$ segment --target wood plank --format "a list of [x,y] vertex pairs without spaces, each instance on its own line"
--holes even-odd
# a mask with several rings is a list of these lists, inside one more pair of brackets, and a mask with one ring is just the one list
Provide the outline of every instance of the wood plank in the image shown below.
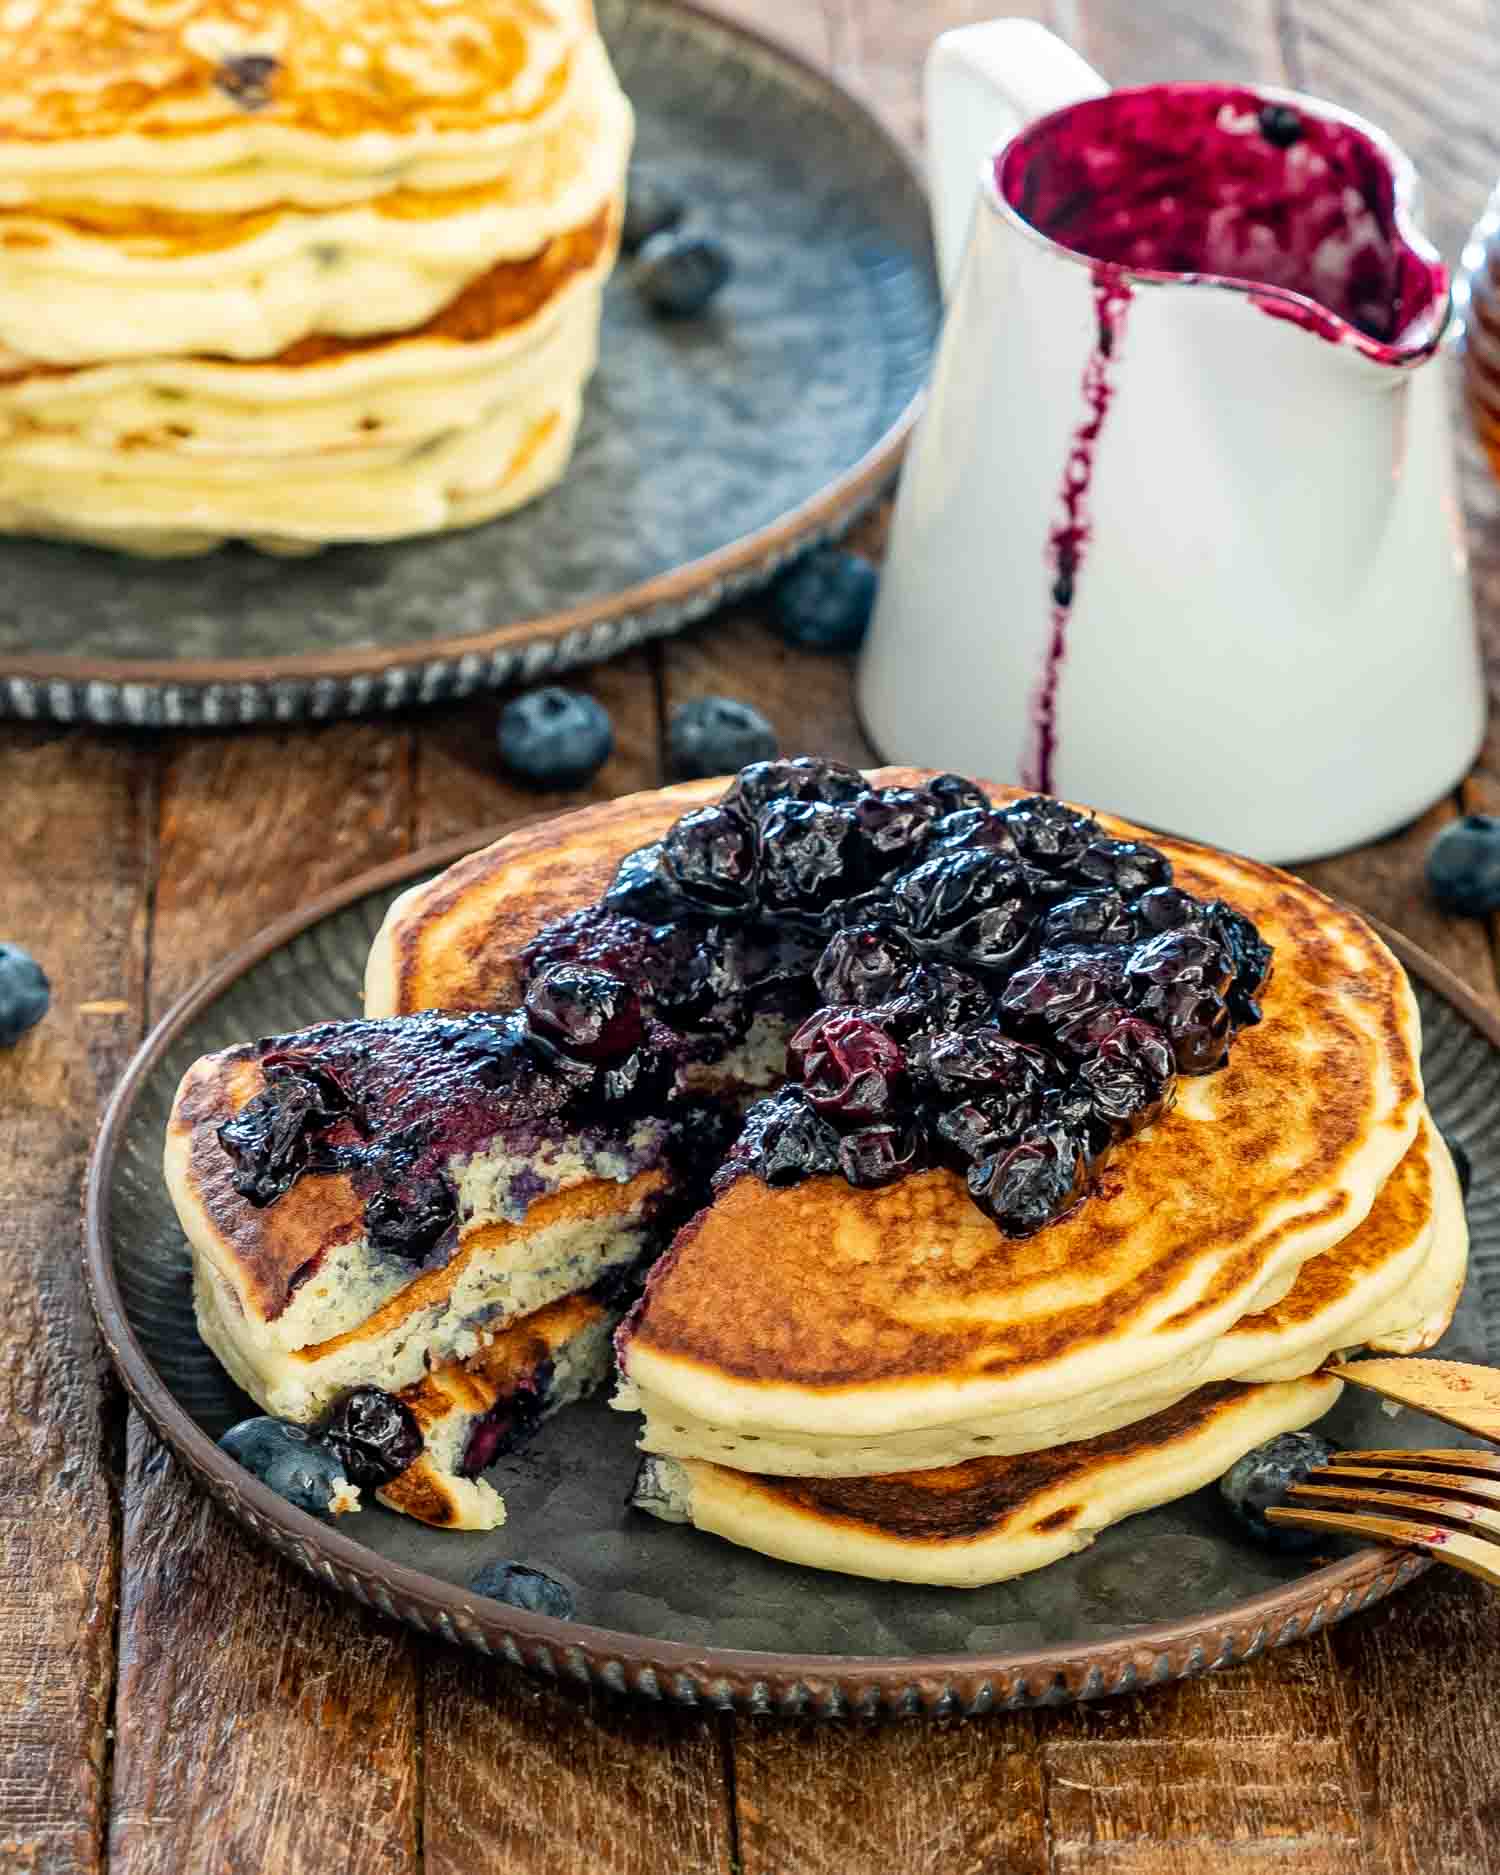
[[447,1649],[434,1649],[428,1661],[425,1715],[423,1844],[426,1875],[629,1875],[653,1875],[666,1870],[729,1875],[733,1865],[721,1729],[717,1721],[684,1714],[652,1713],[601,1697],[595,1702],[527,1683],[488,1662]]
[[1347,1733],[1356,1743],[1355,1767],[1371,1866],[1382,1875],[1488,1875],[1495,1868],[1497,1827],[1500,1823],[1500,1715],[1494,1693],[1494,1663],[1500,1655],[1500,1599],[1480,1584],[1440,1567],[1415,1588],[1330,1631],[1329,1640],[1339,1671],[1336,1682]]
[[1042,1875],[1051,1868],[1042,1822],[1042,1776],[1029,1716],[1008,1714],[971,1722],[909,1722],[881,1727],[742,1723],[736,1727],[735,1769],[740,1865],[745,1875],[998,1875]]
[[1151,0],[1151,4],[1135,6],[1121,0],[1062,0],[1054,26],[1115,85],[1131,85],[1175,79],[1209,79],[1286,83],[1276,16],[1269,0],[1218,0],[1209,8],[1194,0]]
[[659,653],[653,646],[603,665],[563,674],[551,681],[596,697],[610,714],[615,736],[615,752],[594,779],[580,790],[535,792],[513,782],[501,771],[496,750],[496,731],[501,710],[515,692],[477,699],[456,710],[422,715],[411,722],[414,751],[414,839],[419,846],[463,831],[568,808],[660,785],[660,733],[657,678]]
[[0,847],[0,936],[32,950],[50,975],[54,1000],[47,1018],[11,1049],[0,1049],[0,1209],[6,1222],[0,1293],[0,1687],[0,1866],[51,1875],[102,1867],[118,1547],[117,1443],[124,1403],[95,1338],[78,1256],[78,1190],[98,1108],[140,1032],[146,901],[155,763],[148,747],[121,739],[92,739],[10,725],[0,731],[0,797],[6,805]]
[[[203,1498],[133,1414],[126,1487],[111,1856],[134,1875],[180,1871],[416,1869],[419,1649],[413,1638],[333,1596],[254,1543]],[[408,736],[401,728],[351,723],[327,729],[192,739],[173,746],[164,779],[150,993],[158,1009],[233,945],[323,888],[406,849],[411,814]]]
[[1344,1722],[1331,1692],[1332,1674],[1325,1644],[1280,1650],[1253,1664],[1124,1699],[1037,1715],[1052,1871],[1066,1875],[1215,1875],[1229,1865],[1246,1875],[1357,1875],[1364,1867],[1360,1813],[1350,1781]]

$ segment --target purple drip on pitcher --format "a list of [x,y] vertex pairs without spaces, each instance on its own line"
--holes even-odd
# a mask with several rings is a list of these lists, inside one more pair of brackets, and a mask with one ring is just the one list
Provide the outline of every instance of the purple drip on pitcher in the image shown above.
[[1097,444],[1104,428],[1114,390],[1111,369],[1133,294],[1129,282],[1119,268],[1096,262],[1091,271],[1096,318],[1096,338],[1081,380],[1085,415],[1071,438],[1060,491],[1061,518],[1048,537],[1047,558],[1052,577],[1050,626],[1044,664],[1033,702],[1031,751],[1023,768],[1023,785],[1041,792],[1053,793],[1057,697],[1067,649],[1067,628],[1090,533],[1089,498]]

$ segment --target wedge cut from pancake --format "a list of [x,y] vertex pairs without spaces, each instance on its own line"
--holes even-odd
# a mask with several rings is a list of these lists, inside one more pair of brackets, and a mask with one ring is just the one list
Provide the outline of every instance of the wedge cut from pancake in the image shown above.
[[[637,1120],[622,1129],[554,1123],[542,1112],[518,1127],[503,1082],[510,1044],[506,1025],[426,1019],[414,1025],[336,1024],[208,1056],[189,1069],[176,1097],[165,1144],[165,1176],[192,1252],[199,1333],[238,1383],[272,1413],[307,1423],[350,1386],[371,1385],[398,1392],[436,1365],[475,1354],[488,1332],[628,1269],[660,1243],[657,1213],[667,1188],[665,1120]],[[456,1217],[435,1239],[410,1254],[373,1242],[365,1193],[338,1164],[305,1169],[274,1202],[257,1206],[236,1185],[236,1165],[218,1135],[268,1088],[266,1056],[295,1056],[344,1069],[360,1050],[384,1076],[363,1116],[375,1143],[400,1139],[406,1126],[461,1119],[464,1135],[440,1135],[432,1149],[457,1196]],[[477,1076],[493,1072],[503,1083],[491,1093]]]
[[868,1438],[821,1431],[813,1438],[762,1427],[747,1431],[701,1421],[676,1404],[661,1407],[648,1395],[638,1397],[647,1414],[639,1443],[647,1452],[704,1460],[776,1475],[845,1478],[956,1464],[969,1458],[1027,1453],[1108,1433],[1170,1406],[1196,1388],[1225,1380],[1283,1381],[1314,1372],[1332,1355],[1362,1346],[1411,1352],[1432,1345],[1446,1329],[1462,1287],[1467,1263],[1467,1231],[1462,1200],[1447,1149],[1425,1116],[1417,1138],[1380,1193],[1366,1219],[1337,1245],[1304,1264],[1289,1294],[1268,1310],[1241,1318],[1217,1339],[1125,1383],[1005,1412]]
[[1181,1497],[1215,1480],[1248,1450],[1277,1434],[1307,1426],[1327,1412],[1341,1393],[1341,1382],[1325,1374],[1261,1386],[1225,1383],[1201,1389],[1169,1408],[1105,1436],[1023,1456],[971,1460],[954,1467],[846,1481],[763,1477],[694,1460],[645,1459],[633,1501],[637,1507],[788,1562],[863,1577],[956,1587],[978,1587],[1027,1573],[1084,1548],[1109,1524]]
[[607,1376],[613,1363],[609,1337],[619,1314],[588,1295],[575,1295],[503,1328],[484,1332],[479,1348],[465,1360],[448,1362],[401,1390],[398,1396],[414,1417],[425,1441],[421,1456],[375,1493],[382,1503],[431,1526],[486,1531],[505,1522],[505,1505],[497,1489],[480,1475],[499,1456],[511,1450],[545,1418],[591,1391]]

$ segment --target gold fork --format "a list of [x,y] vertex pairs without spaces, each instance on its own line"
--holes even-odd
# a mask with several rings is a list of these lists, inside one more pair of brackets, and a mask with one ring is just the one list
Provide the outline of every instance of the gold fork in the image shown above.
[[[1420,1550],[1500,1587],[1500,1455],[1459,1449],[1343,1452],[1288,1491],[1289,1503],[1268,1508],[1266,1518],[1277,1523],[1362,1537]],[[1449,1360],[1402,1357],[1331,1365],[1326,1371],[1391,1401],[1417,1409],[1476,1436],[1500,1444],[1500,1370]]]

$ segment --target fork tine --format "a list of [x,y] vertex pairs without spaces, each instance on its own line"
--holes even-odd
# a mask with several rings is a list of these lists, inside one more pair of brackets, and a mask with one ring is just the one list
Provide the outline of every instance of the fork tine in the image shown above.
[[1438,1494],[1380,1490],[1360,1491],[1338,1486],[1306,1483],[1292,1486],[1288,1495],[1299,1500],[1315,1498],[1383,1511],[1387,1508],[1411,1511],[1423,1516],[1447,1518],[1471,1526],[1492,1536],[1500,1537],[1500,1510]]
[[1344,1513],[1271,1505],[1264,1514],[1273,1522],[1358,1537],[1372,1538],[1388,1544],[1420,1550],[1478,1577],[1493,1587],[1500,1588],[1500,1544],[1451,1530],[1405,1519],[1359,1513]]
[[1337,1452],[1337,1461],[1340,1465],[1411,1466],[1432,1466],[1444,1469],[1461,1469],[1500,1478],[1500,1454],[1463,1448],[1444,1448],[1436,1450],[1420,1450],[1402,1449]]
[[1356,1487],[1410,1484],[1425,1488],[1429,1492],[1461,1494],[1500,1504],[1500,1468],[1492,1475],[1485,1475],[1413,1468],[1396,1465],[1373,1467],[1332,1463],[1321,1467],[1310,1473],[1306,1482],[1313,1485],[1342,1478],[1352,1483],[1342,1494],[1346,1497],[1367,1496],[1368,1492],[1361,1491]]

